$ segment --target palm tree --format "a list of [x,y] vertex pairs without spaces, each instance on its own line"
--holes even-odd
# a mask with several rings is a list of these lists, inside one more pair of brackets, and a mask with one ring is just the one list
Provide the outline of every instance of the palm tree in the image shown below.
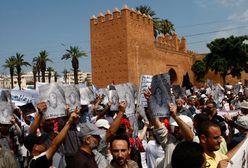
[[64,77],[64,80],[66,84],[67,82],[67,73],[68,73],[67,69],[64,69],[62,73],[63,73]]
[[40,66],[39,61],[40,63],[40,57],[38,56],[39,57],[34,57],[33,60],[33,64],[35,64],[37,72],[38,82],[40,82]]
[[48,54],[46,50],[42,50],[39,54],[39,56],[37,58],[41,73],[42,73],[42,82],[45,82],[45,76],[46,68],[46,64],[47,62],[51,62],[52,64],[52,62],[53,61],[48,58]]
[[15,64],[15,58],[16,57],[12,56],[10,57],[5,60],[5,64],[4,65],[3,64],[4,68],[9,68],[10,75],[11,79],[11,88],[13,89],[14,86],[13,81],[14,72]]
[[37,57],[33,58],[33,60],[32,65],[33,63],[32,68],[33,78],[34,88],[35,90],[36,88],[36,78],[38,70],[38,66],[36,60],[35,61],[36,58]]
[[14,57],[15,67],[16,67],[17,79],[19,88],[21,91],[21,69],[22,71],[21,67],[24,66],[32,66],[27,62],[25,61],[23,57],[24,57],[24,55],[19,53],[16,53],[16,56]]
[[170,21],[166,19],[161,19],[159,22],[159,33],[162,33],[163,35],[167,34],[172,35],[175,30],[174,26],[171,21]]
[[53,73],[54,71],[54,69],[52,67],[48,67],[47,69],[48,73],[48,80],[50,84],[51,82],[52,71]]
[[141,12],[141,14],[144,14],[148,16],[148,15],[152,17],[153,21],[153,25],[154,37],[156,38],[159,32],[159,18],[153,17],[156,15],[155,11],[152,10],[151,7],[150,7],[146,5],[141,5],[137,7],[136,6],[136,10]]
[[79,47],[73,46],[75,47],[70,46],[70,49],[66,49],[66,53],[63,55],[61,59],[63,60],[64,59],[66,60],[71,58],[72,67],[74,72],[74,83],[77,84],[78,84],[78,75],[79,63],[78,59],[83,56],[87,56],[87,55],[84,51],[80,51]]

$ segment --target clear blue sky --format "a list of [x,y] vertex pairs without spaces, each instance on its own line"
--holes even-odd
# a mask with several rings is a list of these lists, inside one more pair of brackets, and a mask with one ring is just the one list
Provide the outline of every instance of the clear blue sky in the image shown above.
[[31,62],[33,57],[37,56],[41,50],[47,50],[49,54],[49,58],[53,60],[53,63],[48,63],[48,66],[52,66],[60,75],[64,68],[71,69],[71,61],[62,61],[61,57],[65,51],[69,46],[77,46],[88,53],[88,57],[80,59],[80,70],[87,71],[91,71],[90,54],[90,27],[89,22],[92,15],[98,16],[99,12],[106,13],[107,10],[113,11],[116,7],[120,9],[126,4],[130,8],[134,8],[140,5],[148,5],[156,12],[156,16],[160,18],[169,19],[174,25],[177,33],[179,37],[186,36],[188,49],[201,53],[208,52],[206,44],[219,37],[227,37],[231,35],[243,35],[248,34],[248,0],[89,0],[32,0],[2,0],[0,4],[0,72],[8,74],[8,70],[4,70],[2,66],[7,58],[18,52],[22,53],[27,61]]

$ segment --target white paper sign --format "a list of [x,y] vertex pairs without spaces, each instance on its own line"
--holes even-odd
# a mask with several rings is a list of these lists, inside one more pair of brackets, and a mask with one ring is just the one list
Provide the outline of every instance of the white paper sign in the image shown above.
[[53,83],[54,84],[40,86],[39,89],[39,90],[41,101],[45,101],[47,106],[47,110],[45,111],[44,116],[47,119],[55,118],[59,117],[66,116],[66,111],[65,106],[66,108],[65,96],[63,91],[61,87],[57,84]]
[[154,77],[153,75],[151,87],[152,87],[151,93],[152,91],[152,96],[150,97],[151,101],[151,109],[153,113],[154,116],[161,117],[168,117],[169,115],[169,110],[168,103],[172,103],[172,99],[170,93],[171,86],[170,85],[170,78],[169,74],[159,74],[161,75],[156,75]]
[[74,110],[76,107],[80,108],[80,93],[76,86],[74,85],[65,85],[62,87],[63,91],[64,91],[66,104],[68,104],[70,107],[70,111],[74,111]]
[[12,116],[14,108],[13,109],[13,104],[10,102],[5,102],[1,101],[0,104],[0,123],[3,124],[11,124],[10,120]]
[[247,168],[248,166],[248,138],[246,138],[245,142],[243,144],[231,159],[232,163],[232,164],[229,163],[227,168]]
[[144,93],[151,85],[152,80],[152,76],[150,75],[142,75],[140,79],[140,85],[138,95],[138,106],[147,107],[147,101],[145,97],[144,98]]

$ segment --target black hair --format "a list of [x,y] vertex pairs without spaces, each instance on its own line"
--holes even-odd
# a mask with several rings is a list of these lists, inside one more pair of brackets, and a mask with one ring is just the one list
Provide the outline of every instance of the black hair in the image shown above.
[[204,155],[204,152],[203,147],[199,144],[195,142],[189,141],[185,141],[180,143],[175,147],[175,148],[172,155],[172,162],[171,160],[172,166],[174,168],[184,168],[182,167],[189,168],[201,168],[204,163],[205,159],[203,153]]
[[128,146],[128,148],[130,148],[130,144],[128,136],[124,134],[117,134],[111,138],[110,141],[110,147],[112,150],[112,145],[113,141],[118,140],[123,140],[127,142]]
[[209,128],[212,127],[218,127],[219,129],[219,126],[211,121],[206,121],[204,122],[203,122],[198,126],[197,133],[198,136],[202,135],[206,135],[204,136],[209,137]]

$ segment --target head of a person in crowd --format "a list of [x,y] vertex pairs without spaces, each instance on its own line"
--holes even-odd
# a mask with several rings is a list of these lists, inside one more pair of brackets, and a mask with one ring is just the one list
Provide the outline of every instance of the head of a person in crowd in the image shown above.
[[197,130],[197,134],[199,138],[200,142],[204,149],[205,153],[209,154],[208,155],[213,153],[215,151],[219,150],[221,142],[222,142],[221,131],[220,127],[216,124],[210,121],[205,121],[199,125]]
[[50,144],[49,143],[49,135],[46,133],[44,133],[39,136],[35,133],[32,133],[28,135],[24,140],[24,145],[28,150],[31,154],[33,156],[37,156],[42,153],[46,151],[48,148]]
[[5,136],[7,136],[9,133],[9,129],[11,125],[9,124],[1,124],[0,122],[0,135]]
[[235,122],[234,122],[236,127],[239,131],[239,132],[243,133],[248,131],[248,115],[243,115],[245,116],[239,116]]
[[171,165],[172,163],[172,168],[181,168],[185,167],[190,168],[203,168],[206,162],[205,158],[204,153],[203,147],[198,143],[190,141],[183,141],[176,146],[172,154],[172,158]]
[[206,101],[206,107],[204,108],[209,109],[207,111],[208,115],[210,118],[210,119],[215,115],[217,114],[217,106],[215,102],[213,101]]
[[190,96],[188,99],[188,104],[192,106],[195,106],[196,100],[196,96],[194,95],[195,96]]
[[179,111],[184,107],[185,103],[185,101],[184,100],[179,98],[180,99],[176,99],[177,110]]
[[202,123],[206,121],[209,121],[209,117],[205,114],[204,113],[201,113],[194,115],[193,120],[193,124],[195,132],[196,134],[197,132],[198,126]]
[[[185,136],[178,125],[176,121],[173,121],[175,120],[171,118],[170,123],[170,130],[174,137],[180,141],[184,139]],[[191,118],[185,115],[179,115],[179,118],[184,122],[185,122],[188,127],[193,131],[193,122]]]
[[55,119],[45,119],[43,118],[41,123],[40,126],[43,131],[47,133],[51,133],[55,131],[54,130]]
[[244,100],[245,101],[241,102],[240,107],[241,111],[244,115],[248,115],[248,102]]
[[81,142],[81,146],[89,153],[92,153],[92,150],[97,148],[101,139],[101,135],[103,134],[103,130],[102,132],[96,125],[92,123],[87,122],[85,123],[80,124],[80,130],[78,135]]
[[111,138],[110,143],[110,150],[113,157],[112,163],[116,164],[119,167],[124,167],[127,162],[128,158],[130,154],[130,144],[128,136],[124,134],[117,134]]
[[129,120],[127,119],[129,118],[123,117],[121,120],[120,126],[119,127],[117,131],[117,134],[125,134],[129,137],[131,137],[133,132],[133,127],[131,125]]
[[8,149],[2,149],[1,147],[0,152],[0,167],[3,168],[18,168],[18,163],[13,152],[14,151],[12,151]]
[[99,129],[101,129],[105,131],[107,131],[110,127],[109,121],[105,119],[98,119],[95,124]]

